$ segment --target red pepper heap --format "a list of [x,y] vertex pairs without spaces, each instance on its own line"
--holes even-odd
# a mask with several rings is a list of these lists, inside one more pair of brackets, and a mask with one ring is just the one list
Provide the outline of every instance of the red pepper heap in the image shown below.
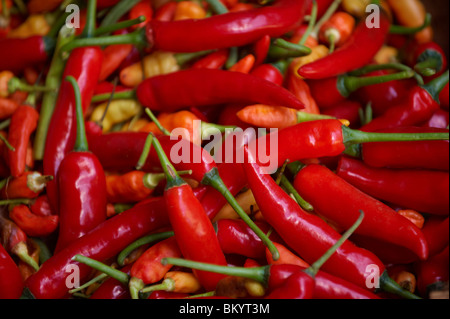
[[[80,7],[80,28],[73,30],[64,25],[68,16],[59,0],[45,1],[0,1],[0,298],[14,299],[23,296],[40,299],[76,298],[109,299],[231,298],[304,299],[357,299],[434,298],[448,288],[449,175],[448,64],[443,48],[432,39],[430,18],[417,0],[400,10],[399,2],[384,1],[374,7],[379,10],[379,28],[370,28],[365,6],[352,7],[352,1],[314,0],[243,1],[235,0],[180,1],[120,0],[90,0]],[[211,131],[230,141],[229,130],[265,128],[265,134],[252,141],[233,141],[232,161],[225,142],[210,149]],[[266,172],[267,164],[253,152],[253,146],[277,141],[277,172]],[[81,286],[67,286],[67,266],[78,266]],[[372,278],[366,269],[376,266],[380,276]],[[190,136],[175,137],[175,129],[184,129]],[[415,24],[405,18],[405,12],[415,13]],[[174,148],[183,160],[175,161]],[[194,129],[200,119],[199,137]],[[236,160],[244,153],[244,164]]]

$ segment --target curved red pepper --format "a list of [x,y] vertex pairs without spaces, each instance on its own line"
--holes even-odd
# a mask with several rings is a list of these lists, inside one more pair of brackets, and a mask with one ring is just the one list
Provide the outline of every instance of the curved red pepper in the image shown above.
[[[301,256],[306,262],[311,263],[319,259],[323,253],[336,243],[340,238],[340,234],[318,216],[305,212],[282,188],[277,185],[270,175],[262,174],[259,166],[255,163],[255,159],[249,158],[248,162],[243,163],[249,186],[252,190],[259,208],[267,222],[273,227],[291,249]],[[368,265],[378,265],[381,274],[385,269],[383,263],[374,255],[370,252],[359,248],[347,240],[330,258],[322,267],[324,271],[342,278],[362,287],[366,287],[366,277],[365,273]]]
[[[386,168],[401,169],[414,168],[449,171],[449,140],[443,140],[441,141],[427,141],[405,142],[373,143],[366,143],[361,145],[361,157],[366,165],[376,168]],[[381,130],[378,132],[393,133],[413,133],[436,132],[448,132],[447,129],[410,127],[400,127],[398,128]]]
[[423,127],[432,128],[436,128],[447,129],[450,125],[450,119],[449,112],[442,109],[436,111],[430,119],[421,126]]
[[23,279],[19,269],[15,262],[2,245],[0,245],[0,299],[19,299],[22,293],[24,285]]
[[222,14],[199,20],[192,19],[166,22],[154,20],[149,23],[146,32],[148,42],[153,47],[159,50],[174,52],[193,52],[214,49],[237,47],[253,43],[266,35],[273,37],[278,37],[293,29],[301,22],[311,0],[276,0],[273,5],[250,10]]
[[58,193],[60,197],[59,206],[59,212],[60,220],[58,240],[56,245],[55,252],[58,252],[77,239],[81,237],[106,220],[106,208],[107,198],[105,173],[101,164],[95,155],[89,151],[85,133],[83,112],[81,104],[81,96],[80,91],[75,79],[71,76],[71,84],[74,85],[75,92],[77,125],[77,135],[73,151],[67,154],[61,162],[58,172]]
[[[47,185],[47,194],[53,210],[58,212],[58,193],[56,181],[57,173],[62,160],[73,148],[75,143],[76,131],[75,102],[73,90],[69,82],[63,82],[60,88],[54,112],[49,126],[48,131],[43,162],[43,171],[45,175],[49,175],[56,178]],[[63,77],[73,76],[79,85],[82,98],[82,105],[85,111],[88,108],[99,78],[102,63],[103,55],[100,47],[87,47],[73,50],[66,64]]]
[[[336,174],[352,185],[365,193],[378,199],[410,209],[431,214],[444,215],[449,215],[449,172],[414,169],[409,169],[395,170],[383,168],[372,168],[366,165],[361,161],[347,157],[341,157]],[[380,212],[377,214],[381,214],[381,208],[378,208]],[[387,227],[383,229],[387,233]],[[387,217],[383,222],[387,222]],[[348,205],[345,209],[349,209]],[[392,221],[389,225],[393,225]],[[396,228],[400,229],[400,225]]]
[[272,64],[267,64],[261,64],[255,67],[250,73],[252,75],[257,76],[266,80],[272,82],[281,86],[284,82],[284,77],[283,75],[278,68],[277,68]]
[[57,229],[58,225],[59,217],[56,215],[44,216],[40,216],[33,213],[30,210],[26,205],[17,205],[10,211],[9,215],[12,220],[29,236],[36,237],[43,237],[51,235]]
[[424,43],[418,44],[417,45],[412,52],[409,63],[414,67],[416,71],[422,74],[427,75],[422,72],[431,71],[432,75],[426,77],[431,79],[435,78],[441,75],[447,69],[448,63],[445,52],[442,47],[438,44],[434,42],[428,42]]
[[443,285],[443,284],[449,280],[449,246],[447,246],[442,252],[430,258],[429,260],[417,263],[416,262],[415,268],[417,275],[417,288],[420,294],[425,297],[429,297],[429,293],[439,288],[439,284]]
[[[159,76],[149,78],[142,82],[137,88],[136,92],[138,100],[145,106],[155,110],[162,110],[165,112],[171,112],[192,106],[198,106],[213,105],[231,103],[257,103],[301,109],[305,106],[291,93],[285,89],[275,84],[255,76],[238,72],[209,69],[189,69],[181,71]],[[177,94],[173,94],[176,90]]]
[[332,53],[325,57],[314,62],[305,65],[299,68],[297,72],[301,76],[307,79],[323,79],[340,75],[367,65],[373,58],[386,41],[390,26],[389,18],[383,12],[380,16],[380,24],[379,28],[372,28],[367,24],[365,19],[362,19],[354,31],[351,37],[347,42]]
[[369,123],[360,129],[364,131],[375,131],[383,129],[405,126],[417,126],[429,120],[440,107],[438,101],[438,97],[440,92],[448,82],[448,71],[441,76],[425,85],[418,85],[412,88],[406,98],[400,104],[393,107],[388,110],[382,115],[374,119]]
[[92,269],[88,266],[72,261],[73,257],[78,254],[97,260],[104,260],[114,257],[130,244],[139,238],[149,233],[158,229],[169,225],[169,221],[167,215],[165,202],[163,198],[152,198],[136,205],[132,208],[107,220],[92,231],[70,245],[59,253],[54,255],[42,265],[38,272],[27,279],[26,286],[33,295],[35,297],[39,299],[56,299],[65,297],[70,289],[66,284],[66,279],[72,273],[69,265],[75,265],[79,266],[81,280],[91,274]]
[[56,42],[51,38],[43,36],[33,36],[28,38],[10,38],[0,39],[0,47],[3,48],[0,52],[0,70],[10,70],[13,72],[19,72],[23,70],[27,67],[46,62],[50,58]]
[[[422,232],[413,224],[408,220],[380,201],[364,193],[327,168],[316,164],[312,164],[300,170],[294,181],[294,185],[300,195],[314,207],[316,212],[325,218],[335,223],[340,227],[350,227],[360,210],[364,211],[365,217],[361,225],[354,233],[372,237],[405,247],[416,253],[421,259],[425,260],[429,254],[427,242]],[[325,197],[327,201],[322,200]]]
[[11,173],[11,176],[18,177],[24,173],[26,168],[27,153],[29,141],[32,133],[36,129],[39,117],[39,114],[34,107],[27,105],[21,105],[14,113],[11,118],[11,122],[8,133],[8,141],[15,150],[8,150],[8,160]]
[[272,292],[267,295],[264,299],[312,299],[314,294],[315,286],[315,279],[303,271],[298,271],[293,274],[289,277],[278,287],[272,290]]

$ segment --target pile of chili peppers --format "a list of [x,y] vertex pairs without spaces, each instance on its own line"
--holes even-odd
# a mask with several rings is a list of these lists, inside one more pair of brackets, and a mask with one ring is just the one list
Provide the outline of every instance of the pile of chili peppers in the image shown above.
[[[425,299],[448,298],[449,258],[449,77],[446,53],[434,40],[431,18],[421,0],[260,0],[97,0],[79,1],[1,0],[0,7],[0,299],[86,299]],[[264,134],[253,140],[236,143],[235,152],[242,151],[244,162],[221,159],[206,148],[211,128],[227,139],[229,130],[263,129]],[[267,172],[251,146],[277,141],[277,172]],[[173,161],[173,149],[188,151],[188,161]],[[172,132],[181,128],[190,133],[181,138]]]

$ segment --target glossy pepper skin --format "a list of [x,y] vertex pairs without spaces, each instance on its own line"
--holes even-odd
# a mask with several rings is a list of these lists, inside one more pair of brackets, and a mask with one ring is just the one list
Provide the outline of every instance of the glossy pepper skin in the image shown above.
[[417,280],[418,290],[422,296],[429,297],[429,293],[439,289],[439,285],[442,285],[449,280],[449,245],[443,251],[432,257],[427,261],[419,262],[415,264],[415,269],[417,273]]
[[17,299],[21,296],[24,285],[23,281],[22,276],[18,267],[14,261],[1,244],[0,246],[0,299]]
[[[273,227],[286,243],[290,247],[308,263],[315,262],[327,250],[339,240],[340,234],[319,217],[310,213],[305,212],[284,190],[277,185],[270,175],[262,174],[254,158],[243,164],[249,185],[252,190],[259,208],[267,222]],[[368,265],[377,265],[382,273],[384,266],[380,260],[370,252],[357,247],[347,240],[330,258],[321,269],[365,288],[366,283],[365,272]]]
[[[349,227],[360,210],[364,211],[365,217],[362,223],[354,233],[372,237],[405,247],[416,253],[421,259],[425,260],[428,256],[429,252],[426,240],[422,232],[416,226],[382,202],[364,193],[337,175],[329,169],[320,165],[312,164],[300,170],[294,181],[294,185],[301,196],[313,206],[318,214],[344,228]],[[329,200],[323,201],[324,196]]]
[[[449,140],[443,140],[441,141],[427,141],[405,142],[375,143],[366,143],[361,145],[361,157],[365,164],[372,167],[377,168],[410,169],[414,168],[423,169],[438,170],[449,171]],[[411,127],[400,127],[398,128],[380,130],[377,132],[408,133],[433,132],[448,132],[448,129],[442,129]]]
[[[138,100],[145,106],[153,110],[168,112],[173,112],[193,105],[200,106],[234,103],[259,103],[278,106],[284,106],[302,110],[304,106],[292,93],[280,86],[255,76],[238,72],[210,69],[188,69],[181,71],[159,76],[152,77],[145,80],[137,87],[136,92]],[[172,94],[176,90],[178,94]]]
[[11,122],[8,135],[8,140],[15,149],[15,151],[8,150],[8,157],[11,176],[18,177],[24,173],[26,168],[27,152],[29,140],[31,135],[37,126],[39,115],[35,108],[28,105],[21,105],[14,113],[11,118]]
[[104,260],[114,257],[130,244],[139,238],[144,236],[153,231],[169,225],[164,198],[152,198],[136,205],[132,208],[106,221],[90,232],[70,245],[59,253],[54,255],[42,265],[39,271],[27,279],[26,286],[36,299],[56,299],[66,297],[69,289],[66,285],[66,279],[70,272],[66,272],[69,266],[75,264],[80,267],[80,280],[87,277],[91,272],[91,268],[82,264],[76,263],[71,259],[76,255],[79,254],[98,260]]
[[358,24],[349,40],[335,51],[327,56],[314,62],[305,65],[298,69],[298,74],[307,79],[324,79],[340,75],[364,66],[369,63],[385,42],[389,31],[390,23],[384,11],[380,16],[380,28],[369,28],[364,19]]
[[273,5],[245,11],[231,12],[197,20],[191,19],[168,22],[153,20],[148,24],[146,32],[147,39],[150,46],[160,50],[175,52],[194,52],[213,49],[236,47],[253,43],[266,35],[273,37],[278,37],[293,29],[301,22],[310,2],[309,0],[276,0]]
[[337,175],[367,194],[381,200],[399,205],[406,208],[428,213],[446,216],[449,214],[449,172],[412,169],[395,170],[382,168],[373,168],[369,167],[359,160],[346,157],[341,157],[337,171]]
[[[50,175],[56,177],[61,163],[65,156],[72,150],[75,143],[76,130],[75,101],[73,90],[70,83],[64,81],[61,85],[53,116],[50,123],[45,148],[43,163],[43,171],[45,175]],[[73,76],[79,85],[82,98],[82,105],[85,111],[89,107],[91,99],[97,84],[102,64],[103,54],[99,47],[87,47],[73,50],[66,64],[63,77]],[[52,208],[56,213],[58,210],[58,194],[56,178],[47,185],[47,193]]]
[[[124,285],[120,282],[114,278],[109,278],[101,284],[90,297],[89,299],[99,299],[103,300],[108,299],[131,299],[128,287]],[[121,271],[128,274],[130,273],[130,270],[133,264],[129,264],[120,269]]]
[[75,91],[77,132],[74,148],[71,152],[67,154],[61,162],[57,177],[58,179],[58,193],[61,198],[59,205],[60,219],[58,240],[54,251],[58,252],[74,241],[81,237],[106,220],[106,208],[107,198],[105,173],[101,164],[95,155],[89,151],[87,141],[84,124],[84,117],[81,102],[81,93],[78,85],[73,77],[68,77]]
[[[7,48],[0,51],[0,70],[10,70],[14,72],[19,72],[23,70],[27,67],[37,65],[46,62],[49,58],[54,47],[54,40],[48,37],[36,36],[32,36],[24,39],[18,38],[6,38],[0,40],[0,47]],[[29,53],[33,51],[33,55]]]

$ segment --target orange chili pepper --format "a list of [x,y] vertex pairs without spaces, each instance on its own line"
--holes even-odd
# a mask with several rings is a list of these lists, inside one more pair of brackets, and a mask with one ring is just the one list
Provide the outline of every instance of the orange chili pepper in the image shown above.
[[246,107],[240,110],[237,114],[238,118],[242,121],[257,127],[270,128],[276,128],[281,129],[292,126],[298,123],[297,120],[297,110],[292,109],[284,107],[273,107],[271,106],[258,104]]
[[148,293],[156,291],[163,291],[181,293],[195,293],[201,289],[200,283],[193,273],[184,272],[180,271],[171,271],[166,274],[162,283],[151,286],[146,287],[141,290],[142,293]]
[[[183,128],[188,130],[190,137],[194,137],[194,120],[200,120],[197,116],[189,111],[183,110],[178,112],[172,113],[161,113],[157,118],[159,122],[164,128],[170,132],[177,128]],[[139,130],[142,132],[154,133],[155,135],[159,135],[163,134],[154,122],[150,122]]]
[[14,73],[8,70],[6,70],[0,72],[0,98],[7,98],[10,94],[8,88],[8,84],[11,79],[15,76]]
[[[293,35],[292,36],[289,41],[293,43],[299,43],[302,39],[304,34],[307,30],[309,26],[304,24],[295,30]],[[305,41],[304,45],[310,48],[313,48],[318,46],[319,44],[318,40],[313,36],[309,34]]]
[[32,199],[37,198],[44,189],[48,181],[49,182],[54,177],[41,175],[41,173],[28,171],[22,175],[16,178],[11,178],[6,181],[6,185],[1,189],[1,198],[6,199],[14,199],[21,198]]
[[232,12],[244,11],[251,10],[255,8],[255,5],[250,3],[247,3],[239,2],[231,8],[230,9],[229,11]]
[[276,261],[273,260],[272,255],[268,250],[266,247],[266,257],[268,264],[278,264],[297,265],[305,268],[309,268],[309,264],[288,249],[288,248],[281,244],[274,242],[274,244],[278,250],[280,255],[280,258]]
[[57,215],[43,216],[39,216],[32,213],[28,206],[24,205],[17,205],[10,211],[9,216],[28,236],[35,237],[43,237],[48,236],[56,230],[58,226],[59,218]]
[[4,98],[0,97],[0,119],[5,119],[10,117],[16,110],[19,106],[19,103],[11,99]]
[[306,81],[293,74],[291,69],[289,70],[286,78],[286,88],[291,92],[305,105],[304,112],[312,114],[320,114],[320,111],[318,105],[312,95],[309,87]]
[[252,54],[248,54],[232,66],[229,70],[230,71],[245,73],[249,73],[252,69],[255,63],[255,56]]
[[419,228],[422,229],[424,225],[425,221],[425,219],[423,215],[418,212],[417,211],[408,209],[409,210],[399,210],[398,213],[408,219]]
[[206,11],[201,5],[196,2],[192,1],[180,1],[182,2],[178,2],[177,7],[175,11],[174,18],[173,20],[175,21],[187,19],[202,19],[206,17]]
[[27,4],[27,8],[30,14],[31,13],[41,13],[53,11],[55,9],[64,1],[60,0],[44,0],[46,1],[38,0],[30,0]]
[[[401,25],[408,27],[418,27],[422,25],[425,21],[427,12],[426,8],[421,0],[388,0],[388,3],[393,12],[396,19]],[[424,43],[429,42],[433,40],[433,30],[431,26],[413,35],[415,39],[418,43]]]
[[331,16],[330,19],[323,24],[319,31],[319,40],[330,45],[332,48],[338,47],[342,45],[348,40],[352,33],[354,29],[356,22],[354,17],[349,14],[345,12],[337,12]]
[[143,16],[146,18],[144,22],[132,26],[131,29],[136,30],[134,29],[142,28],[146,25],[152,20],[153,14],[153,9],[149,0],[142,0],[131,9],[128,15],[130,20],[131,19],[135,19],[141,17],[139,16]]
[[181,252],[177,244],[175,237],[170,237],[152,246],[143,253],[134,263],[130,271],[131,276],[142,280],[144,284],[151,284],[160,281],[172,267],[172,265],[162,265],[161,260],[166,257],[173,257],[177,258],[182,256]]
[[140,171],[133,171],[120,175],[112,175],[106,176],[106,180],[107,198],[109,203],[132,203],[142,201],[151,195],[160,181],[164,179],[164,175],[147,173]]

